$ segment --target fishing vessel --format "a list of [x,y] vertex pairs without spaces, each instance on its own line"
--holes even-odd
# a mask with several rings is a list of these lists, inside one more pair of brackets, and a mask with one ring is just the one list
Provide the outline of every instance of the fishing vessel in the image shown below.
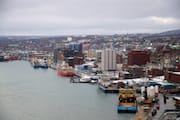
[[62,64],[57,67],[57,74],[60,76],[69,77],[73,77],[74,76],[74,72],[73,68],[68,65],[67,63],[63,62]]

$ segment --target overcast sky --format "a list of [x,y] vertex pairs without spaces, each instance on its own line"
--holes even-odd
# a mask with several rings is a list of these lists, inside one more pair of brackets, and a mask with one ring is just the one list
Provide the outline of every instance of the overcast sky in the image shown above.
[[153,33],[180,28],[180,0],[0,0],[0,35],[61,35],[84,34],[108,34],[131,33],[145,33],[149,32]]

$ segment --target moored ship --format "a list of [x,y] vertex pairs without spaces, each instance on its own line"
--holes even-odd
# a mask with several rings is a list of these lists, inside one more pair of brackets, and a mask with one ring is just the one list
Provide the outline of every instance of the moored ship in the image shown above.
[[57,74],[60,76],[69,77],[73,77],[74,75],[74,71],[72,67],[70,67],[67,63],[63,62],[60,66],[58,66],[57,70]]
[[9,57],[10,56],[0,55],[0,62],[9,61],[10,60]]
[[136,97],[136,90],[131,88],[127,89],[125,89],[121,88],[120,90],[119,99],[119,103],[117,109],[118,112],[137,112],[138,108],[137,110]]
[[31,63],[34,68],[40,68],[47,69],[48,67],[47,60],[45,59],[34,59],[30,61],[32,62]]
[[4,61],[4,56],[2,55],[0,55],[0,62]]

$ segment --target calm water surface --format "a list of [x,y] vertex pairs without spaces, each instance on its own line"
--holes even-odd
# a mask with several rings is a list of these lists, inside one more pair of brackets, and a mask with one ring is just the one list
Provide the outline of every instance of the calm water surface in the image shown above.
[[118,96],[113,94],[105,94],[98,89],[96,85],[86,84],[74,84],[70,83],[68,78],[60,77],[56,75],[56,71],[50,69],[46,70],[40,69],[33,69],[29,63],[24,61],[17,61],[13,62],[0,62],[0,120],[129,120],[133,118],[134,114],[118,114],[116,110],[116,106],[118,101]]

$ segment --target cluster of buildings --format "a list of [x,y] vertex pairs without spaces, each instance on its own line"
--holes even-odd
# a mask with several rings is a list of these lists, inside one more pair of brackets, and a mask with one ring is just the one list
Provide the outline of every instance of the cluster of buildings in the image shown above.
[[[138,34],[128,34],[120,35],[117,34],[113,35],[98,35],[76,36],[67,36],[45,37],[18,36],[4,37],[0,37],[0,58],[2,59],[8,57],[6,56],[17,57],[20,59],[30,58],[34,55],[38,56],[36,53],[44,54],[43,58],[48,58],[50,64],[55,64],[60,63],[64,61],[73,67],[86,63],[88,61],[94,62],[95,66],[100,70],[105,71],[119,71],[120,75],[118,76],[123,76],[125,78],[152,77],[157,76],[168,74],[172,74],[180,71],[180,46],[179,42],[180,36],[178,35],[166,35]],[[165,77],[169,79],[171,77]]]
[[[145,87],[143,79],[145,79],[153,85],[148,87],[153,87],[155,82],[154,78],[157,76],[164,76],[164,80],[167,80],[167,82],[161,83],[161,89],[164,93],[166,89],[162,87],[164,83],[168,83],[167,87],[168,86],[174,86],[177,88],[170,88],[172,93],[180,90],[178,85],[180,84],[180,45],[178,41],[180,40],[180,36],[171,37],[167,36],[160,37],[147,34],[141,34],[137,35],[112,35],[102,36],[94,35],[84,36],[68,37],[64,36],[60,37],[40,37],[36,38],[32,37],[24,38],[20,37],[10,38],[6,38],[6,40],[0,40],[0,61],[19,60],[31,60],[29,61],[40,59],[45,61],[43,65],[38,63],[37,66],[33,61],[34,68],[44,68],[46,69],[50,67],[58,70],[57,71],[58,75],[71,77],[70,81],[75,83],[74,74],[75,68],[82,73],[81,76],[77,82],[87,83],[98,83],[98,86],[105,92],[113,92],[117,93],[120,91],[119,88],[127,87],[132,87],[130,83],[136,87],[136,91],[131,89],[127,90],[124,89],[124,93],[122,92],[119,98],[119,105],[118,110],[125,107],[127,105],[121,105],[125,103],[125,104],[130,103],[133,109],[132,102],[136,104],[136,98],[135,93],[139,90],[137,87],[141,88]],[[153,99],[149,98],[150,99],[144,100],[150,105]],[[160,82],[156,81],[156,86],[158,89]],[[118,76],[118,80],[114,78],[116,73]],[[157,97],[154,92],[152,97]],[[141,86],[137,86],[141,83],[144,84]],[[177,83],[176,84],[172,84],[168,82]],[[78,71],[76,75],[78,76]],[[133,105],[136,107],[138,105]],[[109,75],[105,76],[102,75]]]
[[[160,57],[160,62],[154,63],[153,64],[154,59],[152,51],[146,50],[140,50],[134,49],[136,50],[130,50],[125,53],[126,52],[122,52],[120,53],[117,49],[111,48],[104,48],[100,50],[91,49],[86,51],[83,51],[83,45],[80,43],[71,43],[62,47],[55,49],[54,54],[54,61],[55,63],[59,63],[63,61],[65,61],[71,66],[75,67],[76,65],[80,65],[86,63],[86,61],[90,60],[94,62],[94,64],[98,65],[96,69],[103,71],[119,71],[119,76],[123,76],[123,78],[132,78],[149,77],[162,76],[168,73],[170,72],[168,71],[175,72],[180,72],[179,60],[180,58],[179,54],[176,54],[176,57],[174,57],[174,60],[170,60],[173,62],[169,63],[165,62],[169,59],[164,57],[163,53]],[[171,64],[172,65],[167,65],[165,64]],[[171,55],[170,52],[169,55]]]
[[69,64],[69,65],[74,67],[76,65],[83,64],[84,62],[84,55],[82,49],[82,44],[78,43],[71,43],[66,45],[65,45],[55,49],[54,52],[54,63],[61,63],[63,61],[67,61],[65,62]]

